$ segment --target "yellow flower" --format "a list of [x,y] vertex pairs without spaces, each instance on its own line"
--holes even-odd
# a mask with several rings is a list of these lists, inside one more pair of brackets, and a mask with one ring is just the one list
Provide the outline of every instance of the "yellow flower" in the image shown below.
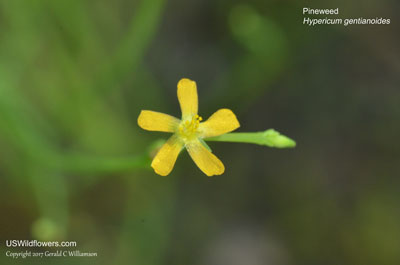
[[165,176],[171,172],[181,150],[185,147],[196,165],[208,176],[221,175],[225,169],[223,163],[201,143],[203,138],[218,136],[232,131],[240,127],[240,125],[234,113],[228,109],[221,109],[217,111],[205,122],[201,122],[202,118],[198,114],[198,100],[197,87],[195,81],[184,78],[178,82],[177,88],[177,92],[182,114],[181,120],[169,115],[154,111],[142,110],[138,118],[138,124],[141,128],[151,131],[169,132],[174,133],[164,145],[163,145],[154,158],[151,165],[155,172],[160,175]]

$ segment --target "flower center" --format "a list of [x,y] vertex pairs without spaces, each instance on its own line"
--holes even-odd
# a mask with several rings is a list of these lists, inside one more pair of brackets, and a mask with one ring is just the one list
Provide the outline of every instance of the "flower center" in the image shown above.
[[178,128],[178,132],[181,137],[185,139],[183,140],[188,140],[194,138],[196,135],[197,130],[202,119],[203,118],[198,115],[196,115],[192,117],[191,120],[185,120],[181,122]]

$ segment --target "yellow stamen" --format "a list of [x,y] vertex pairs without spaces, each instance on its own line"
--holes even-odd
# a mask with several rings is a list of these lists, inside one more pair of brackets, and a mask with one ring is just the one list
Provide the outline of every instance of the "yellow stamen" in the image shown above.
[[193,139],[197,136],[197,133],[200,122],[202,119],[203,118],[198,115],[196,115],[192,117],[191,120],[182,121],[179,126],[178,128],[178,132],[182,138],[186,141]]

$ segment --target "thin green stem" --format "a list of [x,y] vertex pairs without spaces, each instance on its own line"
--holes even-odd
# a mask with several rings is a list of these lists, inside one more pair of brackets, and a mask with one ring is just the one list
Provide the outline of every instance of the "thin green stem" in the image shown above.
[[272,129],[271,129],[261,132],[230,133],[219,136],[207,138],[203,140],[210,141],[230,142],[247,143],[256,144],[261,145],[278,148],[292,148],[296,146],[296,142],[286,136],[282,135],[278,132]]

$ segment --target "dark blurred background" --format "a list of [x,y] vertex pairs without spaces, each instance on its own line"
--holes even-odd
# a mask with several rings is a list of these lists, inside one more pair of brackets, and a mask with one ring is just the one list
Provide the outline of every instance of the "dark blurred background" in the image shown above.
[[[0,234],[0,264],[125,264],[290,265],[331,264],[400,265],[400,138],[400,53],[399,0],[344,1],[232,1],[99,0],[95,1],[68,0],[0,0]],[[166,139],[169,134],[144,132],[137,125],[139,110],[148,109],[180,116],[175,86],[181,77],[193,78],[198,84],[201,115],[206,118],[219,108],[227,107],[235,112],[241,124],[239,131],[260,131],[273,128],[297,141],[297,148],[278,150],[254,145],[212,142],[213,151],[226,165],[226,173],[208,179],[193,163],[185,151],[181,154],[173,171],[168,177],[157,176],[149,167],[149,156],[157,139]],[[53,258],[14,260],[5,256],[5,239],[77,241],[80,252],[98,252],[99,258]],[[385,26],[303,26],[302,7],[325,8],[340,8],[340,18],[390,18],[392,23]]]

